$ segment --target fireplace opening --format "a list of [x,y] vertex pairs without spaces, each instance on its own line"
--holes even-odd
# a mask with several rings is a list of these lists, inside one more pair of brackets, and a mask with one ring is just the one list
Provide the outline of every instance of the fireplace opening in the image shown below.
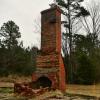
[[43,76],[39,78],[38,78],[37,82],[36,80],[37,86],[38,88],[43,87],[43,88],[47,87],[51,87],[52,83],[50,79],[47,77]]
[[52,85],[52,82],[49,78],[45,76],[40,76],[42,77],[39,77],[36,81],[31,83],[31,87],[35,89],[44,88],[48,87],[49,89]]

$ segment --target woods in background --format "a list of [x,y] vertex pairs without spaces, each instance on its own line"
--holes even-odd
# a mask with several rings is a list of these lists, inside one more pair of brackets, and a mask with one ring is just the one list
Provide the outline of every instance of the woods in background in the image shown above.
[[20,43],[19,38],[21,37],[21,33],[19,31],[19,27],[12,21],[8,21],[8,22],[3,24],[0,30],[0,76],[8,76],[10,74],[28,75],[31,75],[35,68],[35,63],[34,56],[35,50],[34,52],[35,48],[33,51],[33,48],[25,48],[24,49],[22,40]]
[[[62,26],[64,30],[62,33],[62,49],[64,57],[63,58],[65,66],[66,74],[66,79],[67,83],[87,84],[92,84],[100,82],[100,56],[100,10],[99,5],[94,2],[93,2],[89,5],[87,9],[82,6],[81,3],[85,0],[56,0],[56,1],[58,5],[62,10],[62,14],[64,15],[64,19],[62,22]],[[19,32],[19,28],[13,21],[9,21],[6,23],[4,23],[0,30],[0,76],[3,75],[8,76],[6,75],[12,74],[27,75],[31,75],[34,70],[35,70],[36,66],[35,61],[36,63],[36,60],[37,48],[33,47],[34,48],[25,48],[24,49],[22,40],[20,43],[19,38],[21,37],[21,33]],[[40,26],[39,29],[37,30],[40,30]],[[86,33],[85,34],[85,35],[82,34]]]
[[[92,84],[96,82],[100,81],[99,76],[100,78],[100,41],[99,37],[100,33],[100,12],[99,3],[94,2],[92,1],[88,6],[86,9],[83,5],[82,7],[82,2],[85,0],[56,0],[56,2],[58,5],[62,10],[63,18],[64,18],[62,22],[63,31],[62,34],[62,49],[64,56],[64,62],[66,71],[67,81],[69,83],[89,84]],[[86,34],[87,35],[82,35],[82,34]]]

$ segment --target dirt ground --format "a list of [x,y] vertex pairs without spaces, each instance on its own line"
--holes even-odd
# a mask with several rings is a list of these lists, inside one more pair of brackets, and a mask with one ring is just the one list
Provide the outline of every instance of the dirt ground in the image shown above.
[[24,76],[18,76],[14,75],[10,75],[7,77],[0,77],[0,87],[14,87],[14,83],[17,82],[31,82],[31,76],[26,77]]
[[13,92],[13,88],[0,88],[0,100],[100,100],[100,98],[95,97],[91,96],[86,96],[78,95],[68,94],[66,93],[64,94],[60,91],[59,90],[46,92],[44,94],[37,96],[33,97],[35,96],[30,97],[22,96],[18,94],[14,94]]
[[66,92],[69,93],[76,94],[80,94],[84,95],[93,96],[100,97],[100,84],[95,84],[97,85],[66,85]]
[[10,83],[19,82],[30,82],[32,78],[31,76],[25,77],[27,76],[20,76],[14,75],[10,75],[7,77],[1,77],[0,75],[0,82],[6,82]]
[[[77,94],[83,95],[92,96],[100,97],[100,84],[92,85],[72,85],[66,84],[66,93]],[[30,82],[31,80],[31,76],[27,77],[19,76],[21,77],[15,76],[10,76],[8,77],[0,77],[0,87],[13,87],[14,86],[14,82]]]
[[[67,89],[66,87],[66,93],[74,94],[78,95],[77,94],[83,95],[92,96],[100,97],[100,84],[96,85],[86,85],[88,86],[84,85],[86,86],[82,85],[66,85]],[[12,87],[15,85],[13,83],[5,82],[0,82],[0,87]]]

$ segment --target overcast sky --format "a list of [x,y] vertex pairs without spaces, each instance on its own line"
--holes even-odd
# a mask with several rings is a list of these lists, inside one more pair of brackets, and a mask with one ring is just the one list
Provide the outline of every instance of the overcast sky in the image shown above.
[[[40,16],[40,12],[43,10],[48,8],[50,3],[54,0],[0,0],[0,28],[3,23],[9,21],[7,20],[12,20],[19,26],[20,30],[21,34],[22,32],[22,38],[20,39],[24,41],[24,45],[27,46],[38,45],[38,43],[40,39],[40,38],[37,33],[34,32],[34,20],[38,18]],[[87,1],[89,0],[84,0]]]
[[49,4],[53,1],[51,0],[0,0],[0,28],[3,23],[9,21],[7,20],[12,20],[19,26],[20,30],[21,34],[22,32],[22,38],[20,39],[24,40],[24,45],[27,46],[29,45],[30,46],[39,44],[38,43],[39,37],[37,33],[34,33],[34,20],[38,18],[37,17],[41,16],[40,15],[40,12],[45,9],[49,7]]

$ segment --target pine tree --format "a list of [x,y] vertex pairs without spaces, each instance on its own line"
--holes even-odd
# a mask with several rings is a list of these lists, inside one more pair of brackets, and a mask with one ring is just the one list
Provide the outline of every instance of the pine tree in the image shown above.
[[72,61],[73,55],[73,30],[75,26],[76,26],[79,21],[78,18],[81,16],[85,16],[89,15],[89,13],[82,5],[81,7],[81,3],[84,1],[82,0],[56,0],[56,1],[61,8],[62,10],[63,15],[66,17],[66,20],[62,21],[62,23],[64,26],[66,31],[64,32],[63,33],[64,42],[63,43],[63,48],[62,48],[64,53],[66,57],[64,58],[68,57],[69,58],[68,61],[69,59],[68,64],[70,64],[66,66],[69,66],[70,70],[70,74],[67,76],[71,76],[70,77],[69,79],[71,84],[73,81],[73,74],[72,76],[73,72],[73,67],[72,69],[73,65]]

